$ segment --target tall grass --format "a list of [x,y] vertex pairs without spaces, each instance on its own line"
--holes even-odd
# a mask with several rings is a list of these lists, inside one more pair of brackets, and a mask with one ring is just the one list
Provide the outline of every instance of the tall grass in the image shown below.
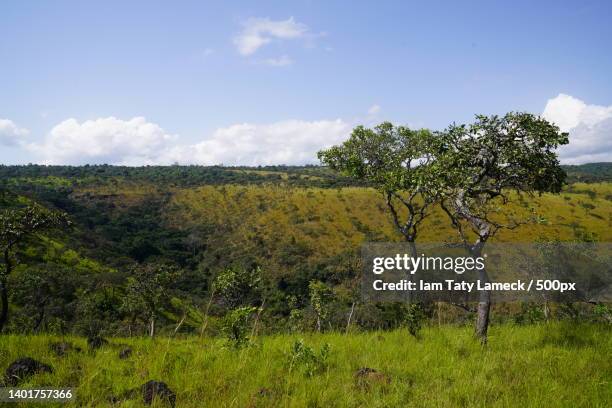
[[[73,351],[60,358],[49,351],[48,344],[61,339],[51,336],[0,336],[0,369],[4,370],[12,360],[22,356],[31,356],[53,366],[54,373],[34,376],[21,386],[76,387],[78,400],[66,406],[111,406],[111,396],[120,397],[115,406],[130,407],[143,406],[139,395],[128,396],[127,392],[152,379],[164,381],[177,393],[177,407],[490,407],[606,407],[612,400],[612,341],[610,326],[552,323],[532,326],[503,325],[491,328],[489,345],[484,349],[473,340],[471,328],[446,326],[424,329],[418,340],[403,330],[349,334],[334,333],[266,336],[259,338],[252,347],[235,349],[220,339],[204,338],[111,339],[110,344],[94,352],[87,351],[84,338],[65,338],[83,349],[82,353]],[[297,339],[316,350],[329,343],[331,352],[322,370],[310,376],[298,365],[292,363],[291,348]],[[362,367],[372,368],[384,374],[385,382],[375,377],[365,386],[359,386],[355,374]],[[124,361],[118,358],[118,349],[127,344],[134,349],[132,356]]]

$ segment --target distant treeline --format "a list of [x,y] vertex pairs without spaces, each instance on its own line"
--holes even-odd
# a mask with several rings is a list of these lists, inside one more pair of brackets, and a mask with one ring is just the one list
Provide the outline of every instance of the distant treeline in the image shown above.
[[200,166],[193,165],[187,166],[176,165],[168,166],[148,166],[136,167],[104,165],[66,166],[52,166],[29,164],[28,165],[10,166],[0,165],[0,180],[5,180],[13,178],[37,178],[54,177],[66,179],[70,179],[71,183],[82,184],[94,184],[98,182],[103,184],[109,180],[126,179],[133,181],[187,187],[203,185],[283,183],[295,186],[330,188],[363,185],[320,166],[269,166],[247,167]]
[[[252,167],[196,166],[182,166],[178,165],[166,166],[151,166],[135,167],[104,165],[64,166],[30,165],[10,166],[0,165],[0,180],[5,181],[12,178],[35,178],[54,177],[70,179],[74,183],[103,183],[111,179],[121,178],[158,184],[169,184],[186,187],[201,185],[244,184],[283,183],[295,186],[330,188],[349,186],[363,186],[353,180],[341,176],[325,167],[312,165],[304,166],[264,166]],[[601,182],[612,181],[612,162],[562,166],[568,175],[568,182]]]
[[590,163],[579,165],[568,165],[562,166],[568,175],[568,183],[577,182],[585,182],[589,183],[596,182],[607,182],[612,181],[612,162],[601,162],[599,163]]

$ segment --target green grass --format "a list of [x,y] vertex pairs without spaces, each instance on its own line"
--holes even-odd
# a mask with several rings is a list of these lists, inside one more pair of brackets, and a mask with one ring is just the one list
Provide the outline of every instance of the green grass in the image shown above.
[[[54,366],[54,373],[35,376],[22,386],[71,386],[77,389],[78,402],[67,406],[110,406],[109,396],[121,395],[152,378],[164,381],[177,392],[177,407],[421,407],[606,407],[612,400],[612,340],[609,326],[552,323],[535,326],[496,326],[491,328],[489,345],[484,349],[474,341],[470,327],[425,328],[420,339],[412,338],[404,331],[359,333],[347,335],[337,333],[321,334],[278,335],[259,338],[254,346],[239,350],[227,347],[222,339],[204,338],[111,339],[111,344],[95,352],[69,352],[65,357],[57,357],[48,350],[48,343],[60,339],[52,336],[0,336],[0,369],[4,370],[10,362],[21,356],[30,356]],[[301,366],[290,364],[292,343],[301,338],[317,352],[327,342],[331,348],[327,368],[309,378]],[[387,381],[372,381],[365,386],[356,384],[355,373],[360,367],[371,367],[384,374]],[[127,361],[117,358],[121,343],[134,347],[134,354]],[[142,406],[139,397],[125,399],[119,406],[128,407]],[[67,339],[86,350],[84,338]]]

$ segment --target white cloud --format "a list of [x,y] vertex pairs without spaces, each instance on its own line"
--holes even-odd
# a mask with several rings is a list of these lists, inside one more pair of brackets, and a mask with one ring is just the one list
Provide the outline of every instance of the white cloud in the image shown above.
[[177,144],[177,136],[171,135],[158,125],[147,121],[141,116],[126,121],[112,117],[79,122],[75,119],[68,119],[54,126],[42,143],[33,143],[26,146],[30,151],[38,154],[44,164],[111,164],[135,166],[172,163],[210,165],[220,164],[231,165],[269,165],[280,164],[297,165],[317,162],[316,154],[318,150],[342,142],[350,133],[352,125],[340,119],[315,121],[289,120],[265,124],[243,123],[217,129],[210,137],[194,144]]
[[9,146],[14,146],[19,144],[23,141],[23,137],[27,135],[29,132],[27,129],[18,127],[14,122],[8,119],[0,119],[0,145]]
[[294,61],[289,57],[286,55],[284,55],[278,58],[271,58],[263,60],[262,63],[266,65],[277,67],[282,67],[292,65]]
[[379,105],[375,104],[370,107],[367,112],[369,116],[370,115],[376,115],[381,112],[381,108]]
[[155,163],[160,155],[169,147],[169,142],[173,141],[176,137],[167,133],[155,123],[147,122],[145,118],[139,116],[127,121],[112,117],[90,120],[80,123],[75,119],[68,119],[53,127],[43,142],[39,144],[29,144],[29,149],[41,155],[45,164],[99,164],[103,163],[116,164],[143,165]]
[[160,161],[168,163],[177,162],[183,164],[192,163],[206,165],[222,164],[227,165],[271,165],[278,164],[297,165],[317,162],[316,152],[321,149],[341,142],[350,134],[351,126],[341,119],[331,120],[312,121],[292,120],[282,121],[269,124],[258,124],[244,123],[218,129],[213,133],[212,137],[194,145],[178,147],[170,150]]
[[547,101],[542,117],[558,125],[562,131],[569,132],[569,144],[558,149],[561,162],[568,164],[577,164],[600,161],[612,161],[612,106],[589,105],[581,100],[565,94],[560,94],[556,97]]
[[305,37],[309,30],[307,26],[301,23],[296,22],[291,16],[288,20],[273,21],[268,18],[249,18],[243,25],[243,29],[234,39],[234,43],[238,51],[241,55],[246,56],[254,54],[258,49],[274,40],[296,39]]

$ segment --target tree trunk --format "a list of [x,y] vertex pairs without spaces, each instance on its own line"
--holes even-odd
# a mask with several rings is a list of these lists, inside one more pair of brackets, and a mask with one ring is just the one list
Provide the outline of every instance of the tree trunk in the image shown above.
[[490,291],[482,291],[480,300],[478,304],[477,314],[476,331],[476,337],[480,340],[481,344],[486,345],[488,338],[487,338],[490,313]]
[[351,306],[351,308],[350,312],[348,316],[347,323],[346,327],[345,334],[348,334],[350,329],[351,321],[354,311],[355,306],[355,302],[353,302]]
[[[451,213],[443,204],[442,207],[451,219],[453,226],[458,230],[464,244],[473,258],[480,257],[486,243],[491,236],[494,230],[494,226],[485,218],[480,218],[472,213],[467,203],[466,194],[466,190],[459,190],[453,201],[456,213]],[[487,343],[487,335],[490,318],[491,298],[491,293],[487,290],[479,292],[479,301],[477,309],[477,318],[475,330],[475,335],[483,345]],[[473,245],[469,245],[460,223],[461,219],[466,221],[478,235],[478,239]],[[486,283],[490,282],[486,269],[479,270],[479,279],[481,283]]]
[[173,336],[177,336],[175,335],[179,332],[178,331],[184,322],[186,318],[187,314],[186,313],[188,312],[184,312],[182,318],[175,328],[173,334]]
[[[475,335],[482,345],[486,345],[487,341],[488,328],[490,320],[491,296],[491,292],[488,290],[482,290],[479,294],[479,301],[477,309],[477,317],[475,329]],[[484,247],[486,239],[482,239],[485,234],[484,232],[480,234],[480,240],[473,246],[469,249],[470,255],[474,258],[481,257]],[[485,267],[479,271],[478,281],[479,279],[481,285],[489,284],[487,283],[491,282]]]
[[253,326],[251,333],[251,339],[255,338],[257,334],[258,328],[258,323],[262,312],[263,312],[265,305],[266,301],[265,297],[262,301],[261,305],[258,310]]
[[[482,290],[479,295],[479,301],[477,311],[477,318],[475,330],[475,335],[484,346],[487,342],[487,335],[490,318],[491,298],[491,294],[489,290]],[[489,283],[489,278],[485,268],[479,271],[479,279],[482,284]]]
[[7,278],[10,274],[12,270],[12,265],[10,261],[10,255],[8,247],[4,252],[4,256],[5,270],[3,275],[0,275],[0,301],[2,306],[2,310],[0,314],[0,334],[8,319],[8,307],[9,309],[8,297]]
[[155,334],[155,318],[153,317],[151,317],[150,326],[150,333],[149,333],[151,338],[153,338]]
[[[406,237],[406,239],[410,249],[410,253],[412,258],[418,258],[417,249],[414,236],[409,236],[411,237]],[[414,299],[412,291],[405,291],[405,300],[408,304],[413,303]],[[413,282],[414,274],[410,273],[413,271],[406,271],[406,280],[409,282]]]
[[208,324],[208,319],[209,311],[213,301],[215,292],[215,287],[213,284],[211,292],[210,297],[205,310],[201,328],[200,331],[200,338],[202,338],[204,334]]

